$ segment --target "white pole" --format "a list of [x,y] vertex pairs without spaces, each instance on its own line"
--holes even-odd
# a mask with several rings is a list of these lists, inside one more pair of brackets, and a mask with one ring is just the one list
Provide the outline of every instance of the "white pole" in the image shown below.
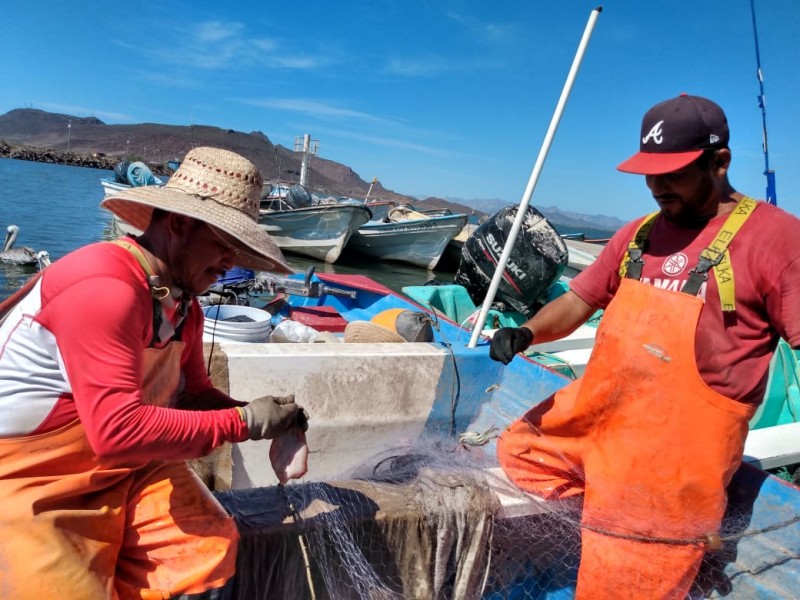
[[468,347],[472,348],[476,346],[501,279],[507,262],[526,212],[528,206],[561,117],[594,27],[602,7],[595,8],[591,13],[560,97],[522,199],[519,205],[518,211],[495,271],[469,342]]
[[374,185],[377,181],[377,177],[373,177],[372,181],[369,188],[365,198],[365,204],[368,203],[368,200]]
[[309,156],[310,146],[310,134],[305,134],[303,138],[302,156],[301,167],[300,184],[305,186],[307,182],[307,176]]

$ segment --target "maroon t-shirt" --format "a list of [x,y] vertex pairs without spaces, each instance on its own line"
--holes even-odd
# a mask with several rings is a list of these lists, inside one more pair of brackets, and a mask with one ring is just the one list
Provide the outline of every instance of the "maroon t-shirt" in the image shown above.
[[[794,349],[800,347],[800,220],[775,206],[761,202],[734,238],[729,247],[734,278],[736,311],[732,313],[722,313],[716,280],[712,271],[698,295],[705,300],[697,328],[695,350],[698,369],[704,381],[718,393],[745,403],[759,404],[764,397],[770,359],[780,337],[785,338]],[[641,282],[678,292],[688,278],[690,270],[696,266],[701,251],[711,243],[726,219],[725,215],[714,218],[702,229],[691,230],[678,227],[658,216],[649,234]],[[603,250],[597,260],[571,282],[571,289],[584,301],[597,308],[606,308],[620,285],[619,269],[628,245],[643,219],[637,219],[618,231]]]

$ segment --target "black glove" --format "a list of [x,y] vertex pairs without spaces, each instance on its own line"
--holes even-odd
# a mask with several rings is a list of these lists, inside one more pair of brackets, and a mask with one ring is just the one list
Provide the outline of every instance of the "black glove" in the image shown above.
[[489,355],[491,359],[501,362],[506,365],[510,362],[516,354],[523,351],[528,348],[534,339],[534,335],[532,331],[525,327],[504,327],[497,330],[491,339]]
[[242,419],[247,425],[250,439],[255,440],[275,438],[293,425],[298,425],[307,430],[308,415],[294,400],[294,394],[283,397],[264,396],[251,401],[248,405],[239,408]]

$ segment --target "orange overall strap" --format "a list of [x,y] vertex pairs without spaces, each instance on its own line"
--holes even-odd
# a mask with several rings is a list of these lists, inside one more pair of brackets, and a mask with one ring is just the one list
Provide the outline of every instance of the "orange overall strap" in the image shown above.
[[642,256],[645,250],[648,237],[654,223],[660,212],[656,211],[646,216],[640,224],[635,233],[633,238],[630,242],[621,262],[619,270],[619,274],[621,278],[630,278],[638,280],[641,276],[643,265]]
[[710,245],[701,252],[697,266],[689,272],[689,277],[681,291],[695,296],[708,277],[707,272],[712,267],[717,285],[722,312],[735,312],[735,297],[734,274],[730,258],[729,246],[735,236],[750,216],[758,206],[758,202],[748,196],[743,196],[718,232]]

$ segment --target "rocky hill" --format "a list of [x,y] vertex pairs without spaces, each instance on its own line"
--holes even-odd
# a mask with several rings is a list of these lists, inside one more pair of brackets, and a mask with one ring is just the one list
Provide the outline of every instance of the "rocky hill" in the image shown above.
[[[202,125],[179,126],[150,123],[127,125],[109,125],[94,117],[84,118],[32,109],[16,109],[0,116],[0,157],[110,169],[121,160],[139,160],[147,163],[156,174],[166,174],[166,161],[179,160],[193,147],[205,145],[225,148],[245,156],[257,166],[266,180],[292,184],[300,181],[302,154],[273,143],[261,131],[245,132]],[[307,185],[318,193],[359,198],[381,199],[414,204],[424,208],[442,208],[483,217],[493,214],[508,203],[501,200],[472,200],[434,198],[419,199],[386,189],[377,180],[372,187],[348,166],[316,156],[309,156]],[[554,225],[564,225],[559,230],[570,231],[590,226],[614,232],[623,222],[608,217],[579,215],[563,212],[553,208],[539,208]]]
[[[280,145],[274,145],[263,132],[256,131],[248,133],[201,125],[179,126],[149,123],[130,125],[108,125],[96,118],[83,118],[31,109],[16,109],[0,116],[0,155],[37,161],[37,152],[49,163],[54,156],[66,158],[62,163],[92,165],[85,157],[92,157],[99,168],[111,168],[120,160],[139,160],[147,163],[157,173],[163,172],[167,160],[180,159],[193,147],[204,145],[224,148],[246,156],[258,167],[265,179],[291,183],[299,183],[302,155]],[[314,190],[339,196],[364,197],[371,186],[347,166],[311,155],[309,159],[308,184]],[[413,198],[383,188],[380,182],[376,182],[369,197],[410,203]],[[78,163],[76,157],[83,157]]]

